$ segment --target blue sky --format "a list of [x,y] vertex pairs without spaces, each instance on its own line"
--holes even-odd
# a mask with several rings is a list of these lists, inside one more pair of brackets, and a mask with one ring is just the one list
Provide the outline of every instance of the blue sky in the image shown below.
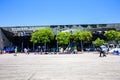
[[21,26],[46,25],[52,25],[69,24],[87,24],[112,23],[120,23],[120,0],[0,0],[0,26]]

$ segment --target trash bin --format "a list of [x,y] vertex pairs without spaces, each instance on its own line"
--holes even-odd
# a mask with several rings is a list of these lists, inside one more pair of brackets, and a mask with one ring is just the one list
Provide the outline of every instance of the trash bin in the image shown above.
[[118,50],[114,50],[114,55],[119,55],[119,51]]

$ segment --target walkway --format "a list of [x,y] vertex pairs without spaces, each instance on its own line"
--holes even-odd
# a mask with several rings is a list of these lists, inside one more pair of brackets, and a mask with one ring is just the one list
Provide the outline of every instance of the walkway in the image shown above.
[[0,55],[0,80],[120,80],[120,56],[110,55],[109,55],[106,57],[97,57],[100,55],[91,53],[87,53],[85,54],[74,54],[56,55],[36,55],[32,54],[28,55],[22,54],[18,54],[17,56],[13,56],[13,54],[6,54]]

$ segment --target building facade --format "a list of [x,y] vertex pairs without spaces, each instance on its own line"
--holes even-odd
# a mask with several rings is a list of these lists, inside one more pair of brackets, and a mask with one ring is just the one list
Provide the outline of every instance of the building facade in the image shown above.
[[[27,47],[33,48],[33,44],[29,41],[30,39],[30,37],[32,33],[33,32],[38,29],[39,29],[43,28],[48,27],[52,29],[55,35],[59,32],[60,32],[60,31],[73,33],[78,30],[82,31],[87,30],[91,31],[93,34],[94,39],[98,38],[96,37],[101,37],[100,34],[102,35],[102,33],[106,32],[104,31],[113,30],[120,31],[120,23],[116,23],[114,24],[82,24],[66,25],[53,25],[37,26],[16,26],[2,27],[1,25],[0,30],[0,48],[4,48],[12,46],[18,46],[22,48]],[[95,36],[98,34],[99,34],[99,36]]]

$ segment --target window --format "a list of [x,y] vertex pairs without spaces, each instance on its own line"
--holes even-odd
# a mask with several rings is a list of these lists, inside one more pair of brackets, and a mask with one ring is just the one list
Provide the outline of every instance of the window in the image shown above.
[[58,26],[54,25],[52,26],[49,27],[51,28],[56,28]]
[[65,26],[64,25],[60,25],[60,29],[64,28]]
[[97,25],[90,25],[91,28],[97,28]]
[[84,28],[87,28],[89,26],[87,25],[80,25]]
[[99,27],[106,27],[108,25],[104,24],[99,24]]

